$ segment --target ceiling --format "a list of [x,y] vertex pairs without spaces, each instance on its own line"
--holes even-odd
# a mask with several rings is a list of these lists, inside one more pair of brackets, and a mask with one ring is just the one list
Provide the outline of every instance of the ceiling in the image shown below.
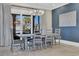
[[24,6],[24,7],[35,8],[48,10],[52,10],[64,5],[69,4],[67,3],[11,3],[11,5]]

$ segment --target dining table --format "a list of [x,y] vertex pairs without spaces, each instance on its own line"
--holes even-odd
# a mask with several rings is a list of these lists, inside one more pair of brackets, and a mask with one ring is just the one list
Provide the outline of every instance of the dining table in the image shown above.
[[28,49],[28,43],[27,39],[28,41],[27,37],[33,37],[35,35],[33,34],[18,34],[16,35],[20,37],[20,40],[23,40],[24,38],[24,49]]
[[[27,37],[35,37],[33,36],[37,34],[15,34],[20,37],[20,39],[21,41],[24,37],[24,44],[25,42],[24,49],[28,49],[28,43],[27,39],[28,41]],[[55,36],[59,34],[54,33],[50,34],[52,35],[54,41]],[[41,37],[44,38],[44,42],[45,40],[45,38],[47,34],[41,34]]]

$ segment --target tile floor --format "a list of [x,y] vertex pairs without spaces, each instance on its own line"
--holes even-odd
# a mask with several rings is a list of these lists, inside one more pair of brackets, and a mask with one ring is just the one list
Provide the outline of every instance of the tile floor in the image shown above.
[[50,47],[48,48],[34,51],[26,51],[28,50],[23,51],[19,49],[17,50],[18,49],[14,49],[14,52],[11,52],[9,48],[4,47],[0,47],[0,56],[79,56],[79,47],[76,47],[63,44],[59,44],[61,45],[53,45],[51,49]]

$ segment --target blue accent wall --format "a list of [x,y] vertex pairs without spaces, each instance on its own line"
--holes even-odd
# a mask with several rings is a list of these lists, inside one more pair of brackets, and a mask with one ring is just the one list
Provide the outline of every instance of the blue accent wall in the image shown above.
[[72,11],[74,11],[75,10],[77,14],[75,15],[77,15],[76,18],[76,23],[77,23],[76,27],[60,27],[61,31],[61,35],[63,40],[74,41],[75,42],[79,42],[79,4],[77,3],[72,3],[65,5],[56,9],[52,10],[52,27],[54,32],[55,30],[55,28],[59,28],[59,15],[65,13]]

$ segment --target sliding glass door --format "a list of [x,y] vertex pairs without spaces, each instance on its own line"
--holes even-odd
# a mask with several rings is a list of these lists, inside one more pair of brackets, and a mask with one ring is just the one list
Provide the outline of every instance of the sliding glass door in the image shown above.
[[40,16],[35,16],[27,15],[21,14],[23,15],[19,14],[12,14],[13,18],[13,31],[14,35],[19,34],[31,34],[36,33],[34,34],[40,33]]
[[31,29],[32,31],[31,25],[32,27],[31,16],[29,15],[24,15],[16,14],[12,14],[13,18],[13,33],[14,35],[19,34],[31,34],[32,33]]

